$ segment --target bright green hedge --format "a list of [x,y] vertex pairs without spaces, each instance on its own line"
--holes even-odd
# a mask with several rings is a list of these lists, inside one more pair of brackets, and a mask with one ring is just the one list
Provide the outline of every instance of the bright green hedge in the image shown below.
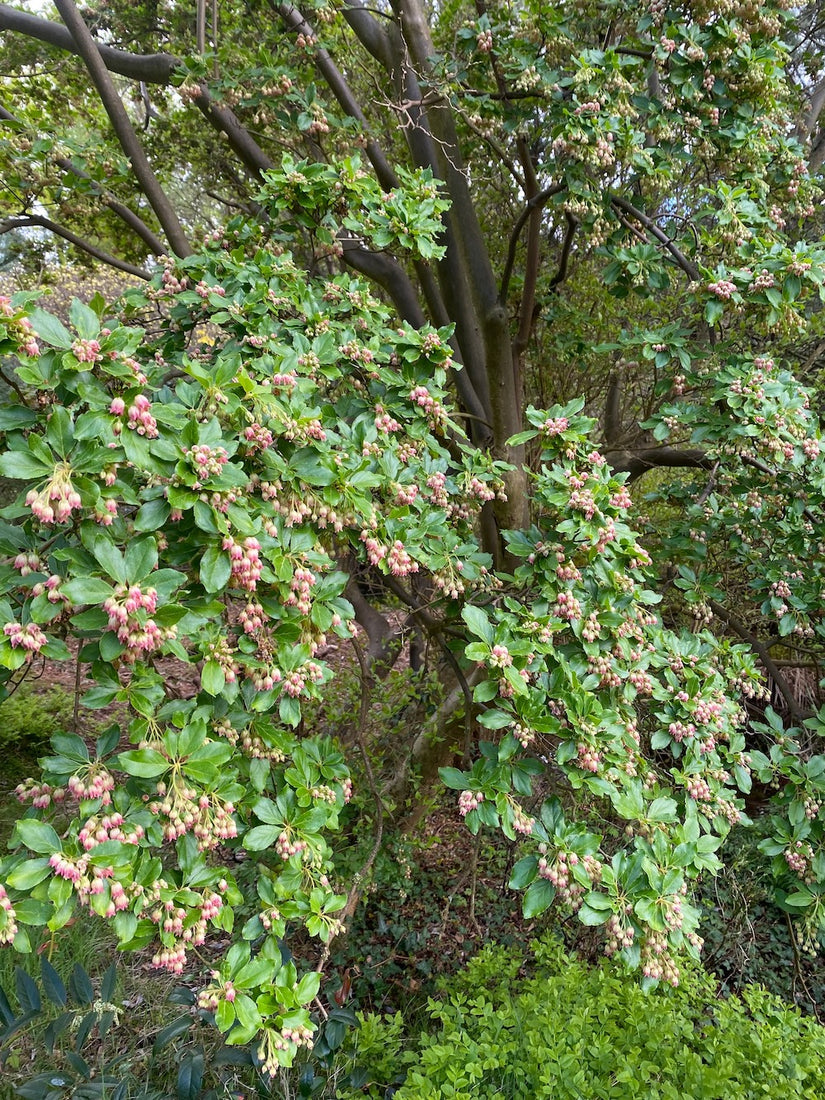
[[759,987],[749,987],[741,997],[720,998],[713,979],[699,970],[686,974],[678,989],[658,988],[645,992],[636,979],[608,962],[594,968],[576,960],[551,941],[533,943],[529,959],[521,960],[513,949],[487,948],[454,979],[442,1000],[430,1002],[429,1013],[436,1026],[414,1039],[405,1038],[400,1014],[390,1018],[364,1017],[356,1039],[355,1062],[363,1071],[363,1089],[339,1094],[343,1097],[392,1097],[396,1100],[676,1100],[825,1100],[825,1029]]

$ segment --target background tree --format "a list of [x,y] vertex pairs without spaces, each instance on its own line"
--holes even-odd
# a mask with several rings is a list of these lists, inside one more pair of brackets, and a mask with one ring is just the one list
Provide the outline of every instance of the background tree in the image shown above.
[[[227,835],[257,852],[275,842],[289,867],[262,902],[329,935],[345,900],[330,887],[322,829],[335,827],[347,786],[336,756],[280,767],[311,750],[256,718],[271,711],[286,728],[301,723],[301,700],[327,682],[316,635],[344,627],[351,609],[369,637],[364,692],[401,647],[384,609],[397,600],[438,657],[443,702],[410,754],[427,781],[460,745],[464,768],[441,770],[471,828],[494,824],[529,838],[513,879],[533,915],[558,896],[650,976],[677,979],[670,952],[699,946],[688,883],[719,864],[714,854],[752,786],[751,771],[782,788],[766,849],[774,858],[782,901],[805,916],[812,937],[823,919],[820,725],[781,662],[820,659],[823,466],[809,395],[786,368],[818,366],[822,253],[816,241],[817,186],[806,170],[806,141],[818,148],[818,96],[805,22],[792,26],[780,5],[654,4],[641,17],[620,4],[430,9],[416,0],[378,8],[252,4],[207,9],[88,7],[57,0],[59,21],[0,5],[11,97],[2,111],[8,230],[41,228],[149,284],[113,313],[74,306],[69,330],[19,297],[6,305],[7,352],[21,358],[17,379],[40,396],[6,417],[6,474],[28,484],[7,518],[6,668],[16,673],[34,652],[59,653],[59,634],[87,636],[101,700],[128,700],[136,749],[115,755],[117,740],[98,745],[101,762],[79,764],[77,742],[51,765],[49,785],[77,792],[82,806],[105,797],[88,776],[121,770],[131,777],[123,799],[153,799],[172,824],[120,844],[101,889],[40,886],[65,851],[51,826],[22,825],[18,838],[42,858],[11,864],[11,890],[41,889],[41,906],[83,903],[115,915],[124,943],[154,937],[137,896],[120,910],[110,882],[143,884],[143,857],[175,832],[177,866],[160,901],[183,911],[181,931],[163,928],[160,963],[177,965],[183,931],[209,922],[185,878],[216,884],[168,784],[180,771]],[[239,1040],[267,1025],[266,1057],[291,1057],[309,1022],[283,1023],[287,993],[269,991],[218,1018]],[[167,700],[154,660],[165,653],[200,666],[201,701]],[[629,483],[655,470],[647,535],[654,566],[628,523]],[[750,652],[758,658],[789,722],[762,708]],[[220,989],[245,967],[250,990],[264,975],[240,946]],[[324,787],[334,808],[294,815]],[[542,774],[540,820],[521,805]],[[234,778],[219,785],[213,768],[232,762]],[[156,564],[167,585],[143,591]],[[42,906],[33,923],[63,919]]]

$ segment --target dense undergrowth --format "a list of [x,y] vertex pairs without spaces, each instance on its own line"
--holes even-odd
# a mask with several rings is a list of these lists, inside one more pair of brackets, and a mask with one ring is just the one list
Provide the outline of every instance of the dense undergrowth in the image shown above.
[[[104,923],[74,921],[28,957],[0,951],[2,1100],[103,1100],[230,1100],[241,1096],[419,1100],[539,1097],[679,1098],[822,1097],[825,1035],[814,1018],[825,995],[825,968],[819,959],[801,952],[788,923],[771,902],[771,885],[749,833],[730,840],[737,853],[723,874],[704,883],[701,896],[706,969],[690,970],[678,989],[642,991],[639,980],[598,959],[598,945],[575,920],[519,918],[507,884],[518,849],[500,837],[468,836],[452,810],[435,806],[415,835],[404,836],[388,831],[346,935],[334,940],[325,967],[324,993],[313,1009],[320,1028],[315,1046],[298,1065],[271,1079],[259,1075],[250,1049],[224,1047],[209,1012],[197,1006],[195,992],[216,960],[204,952],[178,981],[151,968],[143,952],[120,954]],[[4,844],[20,811],[11,786],[31,770],[50,733],[73,723],[73,696],[59,686],[25,686],[0,706],[0,747],[6,760],[0,838]],[[351,874],[373,841],[374,821],[356,802],[336,859],[343,876]],[[370,716],[371,729],[398,723],[411,703],[389,683]],[[313,716],[326,732],[346,737],[345,712],[358,701],[344,677],[336,706]],[[238,866],[239,881],[256,874],[254,859]],[[298,940],[292,947],[312,962],[312,945]],[[757,1053],[762,1069],[758,1086],[750,1078]]]

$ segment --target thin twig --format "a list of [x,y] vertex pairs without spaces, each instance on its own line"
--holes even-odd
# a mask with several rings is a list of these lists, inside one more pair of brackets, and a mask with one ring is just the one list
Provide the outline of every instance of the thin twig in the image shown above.
[[[357,904],[362,882],[376,859],[383,839],[383,826],[385,813],[383,801],[378,789],[367,749],[365,733],[371,700],[372,688],[374,681],[363,652],[356,639],[353,636],[350,640],[360,667],[361,679],[361,696],[357,729],[357,737],[369,788],[374,799],[376,808],[375,823],[375,837],[372,848],[364,863],[354,875],[343,911],[345,921],[351,917]],[[322,972],[330,954],[331,938],[325,946],[316,968],[316,972]]]

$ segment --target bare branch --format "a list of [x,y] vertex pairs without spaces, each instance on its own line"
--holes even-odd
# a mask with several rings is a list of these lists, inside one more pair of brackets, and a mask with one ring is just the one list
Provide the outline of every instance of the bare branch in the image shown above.
[[557,271],[548,285],[548,290],[553,291],[566,279],[569,266],[569,261],[576,232],[580,222],[574,215],[566,214],[567,228],[562,246],[562,250]]
[[726,622],[756,653],[785,701],[792,719],[801,722],[810,717],[812,713],[809,709],[800,707],[795,697],[792,689],[771,657],[767,646],[758,638],[734,615],[715,600],[709,598],[708,605],[712,611]]
[[633,481],[650,470],[661,467],[712,469],[714,462],[705,452],[699,449],[686,449],[665,446],[645,449],[641,451],[619,450],[606,450],[603,455],[616,473],[626,472],[630,475],[628,480]]
[[610,200],[612,204],[622,210],[643,225],[651,235],[663,245],[683,271],[694,281],[698,281],[701,277],[701,273],[698,267],[684,255],[663,230],[649,217],[621,196],[611,196]]
[[108,266],[146,280],[152,278],[149,272],[105,252],[66,228],[45,217],[34,215],[10,218],[0,223],[0,235],[19,228],[38,227],[45,229],[64,239]]
[[[315,50],[315,62],[324,79],[343,110],[362,125],[366,136],[366,152],[381,184],[387,191],[397,186],[399,182],[396,175],[379,144],[369,134],[368,124],[359,103],[346,80],[337,67],[326,49],[320,48]],[[288,3],[277,4],[276,0],[271,0],[274,9],[291,29],[312,38],[316,37],[312,28],[298,8]]]
[[[194,103],[213,127],[227,136],[230,146],[247,168],[254,173],[273,167],[273,163],[257,144],[230,109],[213,104],[206,84],[202,83]],[[170,54],[136,55],[95,42],[99,56],[108,71],[149,84],[171,84],[175,71],[181,67],[181,60]],[[73,37],[66,27],[54,22],[25,14],[0,3],[0,30],[10,30],[47,43],[77,55],[79,51]]]
[[[140,237],[154,255],[160,256],[167,250],[160,239],[136,213],[110,195],[82,169],[67,158],[55,156],[54,161],[61,169],[88,182],[95,194],[99,196],[103,205],[109,209]],[[15,116],[0,106],[0,120],[19,123]]]
[[415,327],[424,326],[426,320],[414,287],[406,273],[396,259],[388,254],[369,251],[355,238],[339,236],[345,262],[382,287],[389,295],[400,317]]
[[[163,53],[147,55],[137,55],[101,44],[96,44],[101,57],[108,70],[131,79],[156,84],[168,84],[181,62],[176,57]],[[0,4],[0,31],[12,31],[78,55],[80,52],[74,39],[67,27],[55,22],[27,14],[4,4]]]
[[191,251],[185,232],[171,204],[153,171],[142,145],[135,132],[96,44],[72,0],[55,0],[55,4],[74,41],[77,52],[84,62],[121,147],[131,162],[134,173],[169,241],[171,248],[181,257],[188,255]]
[[514,266],[518,242],[522,231],[532,215],[534,210],[543,208],[550,199],[565,190],[565,184],[555,184],[539,192],[528,200],[511,233],[506,262],[498,297],[500,304],[505,305]]
[[621,407],[622,379],[618,372],[613,372],[609,378],[605,405],[604,424],[604,437],[607,448],[615,448],[621,434]]
[[358,0],[350,0],[349,4],[344,8],[343,13],[344,18],[366,50],[382,65],[387,72],[391,72],[393,65],[392,48],[386,29],[381,26],[373,14]]

